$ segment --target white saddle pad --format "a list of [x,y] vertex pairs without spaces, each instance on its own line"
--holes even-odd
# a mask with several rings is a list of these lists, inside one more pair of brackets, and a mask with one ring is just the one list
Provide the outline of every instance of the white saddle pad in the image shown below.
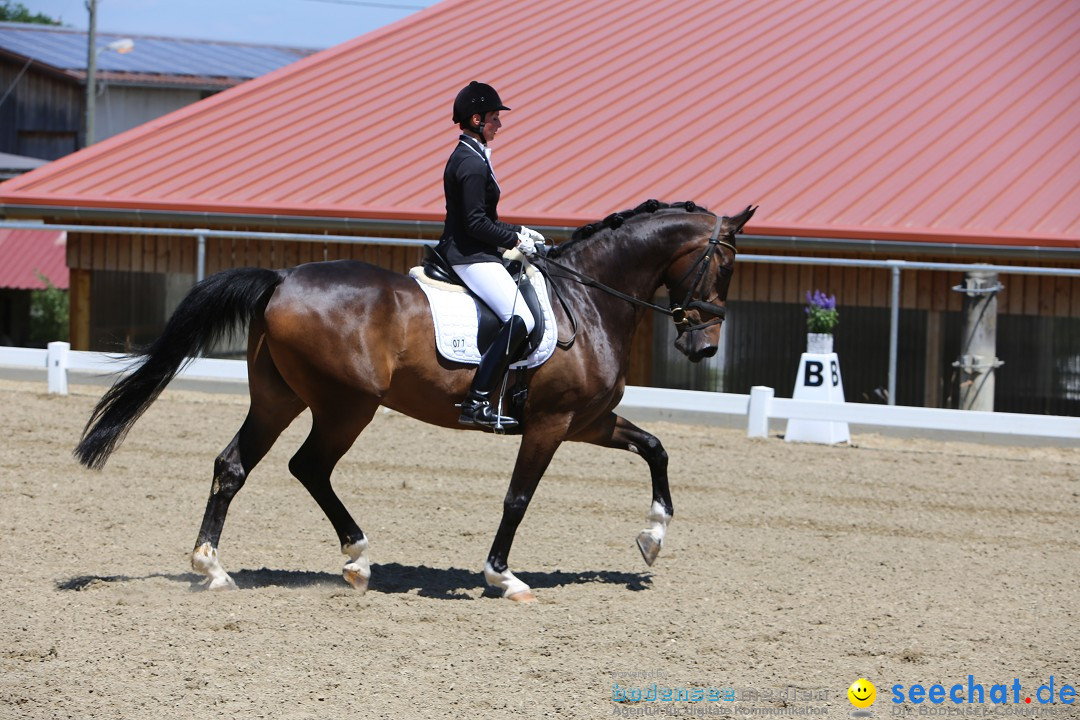
[[[422,267],[415,267],[410,270],[410,276],[414,278],[427,296],[432,311],[436,346],[439,354],[450,360],[468,364],[478,364],[482,356],[477,347],[478,320],[476,303],[471,295],[463,287],[434,280],[426,276]],[[526,276],[537,292],[544,317],[544,335],[537,349],[526,358],[512,365],[512,369],[538,367],[551,357],[556,347],[557,337],[557,326],[545,280],[542,274],[531,264],[525,263]]]

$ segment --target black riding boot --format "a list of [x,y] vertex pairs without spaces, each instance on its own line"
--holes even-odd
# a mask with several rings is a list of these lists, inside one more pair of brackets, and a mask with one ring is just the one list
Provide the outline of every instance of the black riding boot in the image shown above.
[[500,330],[483,356],[476,371],[470,391],[461,405],[460,423],[466,425],[480,425],[491,429],[501,424],[503,431],[512,430],[518,426],[517,420],[508,416],[500,416],[491,405],[492,396],[497,397],[496,388],[504,377],[511,363],[516,357],[528,335],[525,321],[515,314]]

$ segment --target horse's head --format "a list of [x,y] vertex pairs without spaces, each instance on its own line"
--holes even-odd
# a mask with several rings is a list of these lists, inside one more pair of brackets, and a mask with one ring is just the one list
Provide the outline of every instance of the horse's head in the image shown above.
[[669,271],[667,284],[677,331],[675,347],[694,363],[713,356],[718,352],[721,326],[726,315],[726,300],[736,256],[735,236],[754,214],[756,207],[749,206],[735,217],[717,217],[713,223],[711,235],[694,239],[694,250],[673,263]]

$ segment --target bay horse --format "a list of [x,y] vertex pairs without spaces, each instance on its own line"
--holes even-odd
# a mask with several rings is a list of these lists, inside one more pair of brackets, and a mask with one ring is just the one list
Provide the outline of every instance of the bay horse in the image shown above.
[[[303,484],[331,522],[347,558],[342,575],[357,591],[366,591],[371,574],[367,538],[331,487],[331,472],[382,405],[430,424],[458,429],[458,404],[469,389],[474,367],[443,359],[435,351],[429,302],[414,279],[357,260],[310,263],[283,270],[248,268],[224,270],[198,283],[181,302],[159,338],[143,351],[136,370],[118,380],[96,405],[74,454],[86,467],[101,469],[135,422],[188,360],[211,349],[240,323],[248,322],[247,358],[250,408],[241,428],[215,460],[211,490],[191,561],[209,589],[236,588],[218,557],[218,544],[230,502],[285,428],[307,407],[312,412],[311,432],[289,463],[290,472]],[[651,201],[578,230],[573,238],[537,260],[563,296],[555,308],[558,326],[575,335],[545,363],[527,372],[529,392],[521,413],[521,440],[498,528],[484,568],[485,581],[511,600],[533,601],[533,591],[508,569],[512,540],[540,480],[561,442],[576,441],[639,453],[651,471],[652,503],[637,543],[647,565],[654,564],[674,512],[667,475],[668,456],[659,439],[613,412],[623,394],[633,331],[648,308],[659,309],[677,322],[676,347],[693,362],[716,354],[736,252],[735,238],[756,208],[749,207],[734,218],[719,217],[691,203],[671,204]],[[662,284],[681,305],[664,309],[649,302]]]

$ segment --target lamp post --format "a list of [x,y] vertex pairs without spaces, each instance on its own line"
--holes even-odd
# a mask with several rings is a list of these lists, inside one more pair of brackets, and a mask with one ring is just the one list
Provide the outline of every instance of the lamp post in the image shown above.
[[94,143],[94,126],[96,91],[97,56],[103,50],[112,50],[121,54],[129,53],[134,47],[134,41],[128,38],[114,41],[100,49],[96,48],[96,14],[97,0],[86,0],[86,6],[89,13],[89,21],[87,63],[85,123],[85,135],[84,148]]

